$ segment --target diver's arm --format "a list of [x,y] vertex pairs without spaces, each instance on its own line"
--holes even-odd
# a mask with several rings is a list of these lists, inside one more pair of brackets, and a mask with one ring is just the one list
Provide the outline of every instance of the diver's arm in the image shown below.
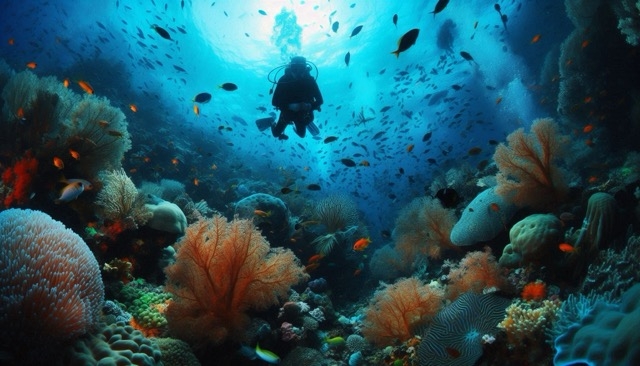
[[320,111],[320,107],[323,103],[323,98],[318,86],[318,85],[315,80],[313,80],[312,87],[312,93],[315,100],[312,104],[312,109],[314,109]]

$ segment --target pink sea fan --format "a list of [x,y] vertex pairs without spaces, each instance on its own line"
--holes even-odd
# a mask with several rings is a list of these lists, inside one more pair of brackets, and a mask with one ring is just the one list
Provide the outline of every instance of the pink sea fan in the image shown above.
[[86,333],[96,325],[104,299],[104,289],[97,261],[87,246],[79,236],[41,211],[11,209],[0,213],[0,337],[1,351],[8,353],[16,361],[24,362],[29,357],[44,357],[58,345]]

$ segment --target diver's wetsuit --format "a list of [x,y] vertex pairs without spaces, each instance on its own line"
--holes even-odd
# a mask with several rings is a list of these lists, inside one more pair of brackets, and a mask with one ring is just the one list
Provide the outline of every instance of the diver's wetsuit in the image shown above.
[[[279,80],[273,95],[272,101],[272,105],[281,110],[280,116],[276,125],[272,127],[272,133],[274,137],[281,138],[285,129],[290,122],[295,123],[295,131],[300,137],[304,137],[306,133],[306,126],[314,120],[313,110],[318,110],[323,102],[323,99],[315,79],[306,70],[297,77],[288,68]],[[289,105],[295,103],[308,103],[312,107],[308,110],[293,111],[289,109]]]

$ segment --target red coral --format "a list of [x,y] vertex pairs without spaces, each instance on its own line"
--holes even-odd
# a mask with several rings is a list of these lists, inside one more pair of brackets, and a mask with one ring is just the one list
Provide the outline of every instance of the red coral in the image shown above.
[[447,297],[452,300],[456,299],[461,294],[470,291],[477,293],[483,293],[484,290],[493,288],[498,289],[504,289],[507,283],[495,258],[491,253],[490,247],[486,247],[484,251],[478,251],[470,252],[456,265],[451,268],[449,275],[449,284],[447,293]]
[[562,201],[566,193],[567,187],[564,181],[561,170],[554,164],[554,160],[558,159],[562,151],[562,145],[566,143],[567,137],[559,134],[556,123],[551,118],[535,120],[531,127],[531,133],[525,134],[522,128],[515,131],[507,136],[508,146],[500,143],[493,157],[499,169],[496,192],[519,206],[530,206],[536,208],[542,208]]
[[210,343],[217,344],[229,337],[237,341],[241,337],[243,328],[249,323],[248,310],[263,310],[278,303],[279,299],[286,297],[288,291],[291,286],[307,278],[293,252],[280,248],[270,248],[268,243],[254,227],[252,221],[236,219],[230,222],[220,215],[213,218],[196,222],[187,227],[185,235],[177,246],[176,263],[166,268],[167,280],[167,290],[173,294],[173,300],[166,309],[169,331],[174,335],[199,347],[203,347]]
[[537,280],[539,281],[532,282],[525,285],[522,291],[521,296],[523,300],[528,301],[542,301],[546,296],[546,286],[544,282]]
[[380,346],[390,345],[397,341],[405,341],[409,339],[419,326],[425,325],[439,310],[442,306],[442,300],[445,293],[442,289],[426,285],[416,278],[412,277],[400,281],[381,290],[376,292],[366,311],[366,316],[361,333],[370,341]]
[[8,208],[14,204],[22,205],[26,203],[29,199],[33,178],[37,172],[38,162],[29,152],[22,159],[18,161],[11,167],[6,168],[2,174],[2,179],[3,183],[11,188],[10,192],[4,196],[3,205]]

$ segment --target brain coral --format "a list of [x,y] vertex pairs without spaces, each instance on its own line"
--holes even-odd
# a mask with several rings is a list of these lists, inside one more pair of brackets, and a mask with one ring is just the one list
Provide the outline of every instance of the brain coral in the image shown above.
[[97,261],[87,246],[79,236],[41,211],[11,209],[0,213],[0,342],[3,350],[22,362],[29,357],[42,357],[59,343],[66,342],[91,330],[96,324],[104,299],[104,289]]
[[499,260],[500,265],[508,267],[513,267],[541,260],[549,254],[551,248],[562,240],[563,234],[561,221],[553,215],[549,214],[534,214],[525,218],[514,225],[509,232],[511,243],[504,247],[503,253]]

